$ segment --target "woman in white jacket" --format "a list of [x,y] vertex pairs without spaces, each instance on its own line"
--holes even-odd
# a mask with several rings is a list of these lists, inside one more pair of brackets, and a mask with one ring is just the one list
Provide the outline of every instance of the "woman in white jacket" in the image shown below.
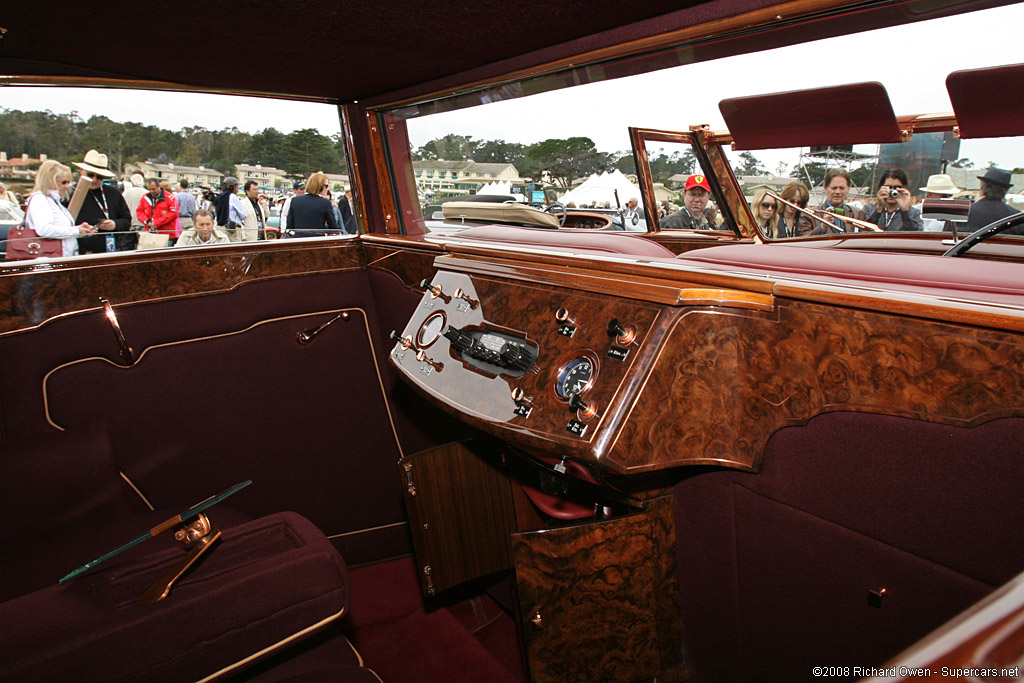
[[69,211],[62,205],[61,200],[68,192],[71,181],[71,173],[70,168],[54,160],[47,160],[41,164],[36,174],[35,186],[29,198],[26,214],[26,225],[43,238],[62,240],[62,256],[74,256],[78,250],[77,236],[95,233],[97,229],[87,223],[76,225]]

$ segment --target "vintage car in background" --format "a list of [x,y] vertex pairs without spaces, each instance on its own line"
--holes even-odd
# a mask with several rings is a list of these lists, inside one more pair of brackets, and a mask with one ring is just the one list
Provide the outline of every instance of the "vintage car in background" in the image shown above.
[[0,257],[6,254],[6,243],[9,230],[20,225],[24,219],[24,213],[19,206],[11,202],[0,201],[0,253]]
[[[645,206],[656,206],[650,156],[664,144],[692,154],[719,216],[712,230],[671,230],[650,210],[644,232],[609,229],[608,216],[489,202],[449,202],[442,209],[447,230],[431,232],[415,187],[410,130],[429,116],[493,106],[543,93],[827,38],[1005,8],[991,2],[836,2],[591,3],[581,14],[530,1],[516,10],[539,20],[521,40],[494,36],[490,7],[465,7],[458,32],[428,31],[444,8],[433,2],[319,7],[314,18],[259,0],[216,8],[245,46],[257,47],[268,15],[295,68],[239,68],[236,60],[209,61],[209,34],[181,32],[174,60],[126,61],[121,46],[96,35],[133,35],[164,20],[166,8],[144,5],[116,15],[61,2],[46,9],[12,6],[0,21],[0,82],[10,85],[75,85],[270,95],[338,106],[361,234],[345,240],[298,239],[5,264],[0,271],[0,498],[3,502],[0,680],[493,681],[785,681],[900,677],[950,666],[978,679],[1020,676],[1024,506],[1024,244],[1012,215],[975,234],[859,230],[774,240],[758,227],[734,155],[754,149],[910,144],[931,134],[1012,146],[1020,135],[1024,66],[991,64],[944,75],[953,113],[897,116],[884,87],[870,81],[780,92],[777,80],[720,104],[727,129],[633,127],[627,130]],[[986,598],[983,605],[915,647],[915,643]],[[941,152],[914,167],[915,188]],[[638,111],[649,99],[626,93]]]

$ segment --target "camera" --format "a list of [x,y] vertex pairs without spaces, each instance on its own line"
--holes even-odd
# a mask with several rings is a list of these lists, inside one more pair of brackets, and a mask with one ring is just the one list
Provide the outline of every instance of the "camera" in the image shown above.
[[895,188],[889,188],[888,191],[888,197],[894,199],[898,198],[899,196],[899,190]]

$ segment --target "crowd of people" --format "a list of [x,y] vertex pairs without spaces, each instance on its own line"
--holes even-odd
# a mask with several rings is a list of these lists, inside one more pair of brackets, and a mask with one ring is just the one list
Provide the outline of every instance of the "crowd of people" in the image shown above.
[[[113,181],[117,176],[109,167],[107,155],[89,149],[82,162],[74,162],[80,174],[79,183],[88,182],[87,190],[74,202],[73,169],[53,159],[44,160],[36,172],[35,183],[25,203],[25,225],[43,240],[59,240],[61,255],[114,252],[169,246],[195,246],[246,242],[283,237],[301,237],[357,233],[350,189],[336,199],[331,193],[326,173],[313,173],[307,180],[294,182],[292,196],[273,200],[262,194],[256,181],[246,181],[239,196],[239,180],[226,176],[219,193],[201,193],[183,178],[175,191],[165,179],[131,175],[122,192]],[[278,228],[268,224],[274,205],[280,205],[280,223]],[[18,197],[0,185],[0,200],[18,202]]]
[[[923,231],[954,231],[952,221],[925,218],[909,184],[907,174],[901,169],[885,170],[878,184],[874,199],[861,206],[846,201],[853,184],[849,173],[840,167],[827,170],[824,182],[825,200],[809,210],[810,194],[806,185],[799,181],[791,181],[777,194],[764,188],[754,195],[750,207],[760,230],[768,238],[781,238],[869,231],[890,232]],[[661,228],[668,230],[704,230],[721,228],[722,221],[711,199],[711,188],[705,175],[690,175],[684,186],[683,206],[675,213],[663,213]],[[1012,184],[1010,171],[992,167],[980,176],[979,199],[971,204],[968,216],[960,232],[971,232],[1018,211],[1006,203],[1006,195]],[[929,176],[927,185],[918,189],[926,198],[953,198],[962,192],[945,173]],[[1009,229],[1005,234],[1024,234],[1024,228]]]

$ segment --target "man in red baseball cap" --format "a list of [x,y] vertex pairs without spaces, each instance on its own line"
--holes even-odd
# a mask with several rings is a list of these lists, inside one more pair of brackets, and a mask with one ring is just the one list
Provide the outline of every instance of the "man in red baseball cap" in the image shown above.
[[710,186],[706,177],[700,174],[690,175],[685,184],[684,193],[684,205],[681,210],[665,218],[661,224],[662,229],[708,230],[714,228],[708,221],[704,213],[710,197]]

